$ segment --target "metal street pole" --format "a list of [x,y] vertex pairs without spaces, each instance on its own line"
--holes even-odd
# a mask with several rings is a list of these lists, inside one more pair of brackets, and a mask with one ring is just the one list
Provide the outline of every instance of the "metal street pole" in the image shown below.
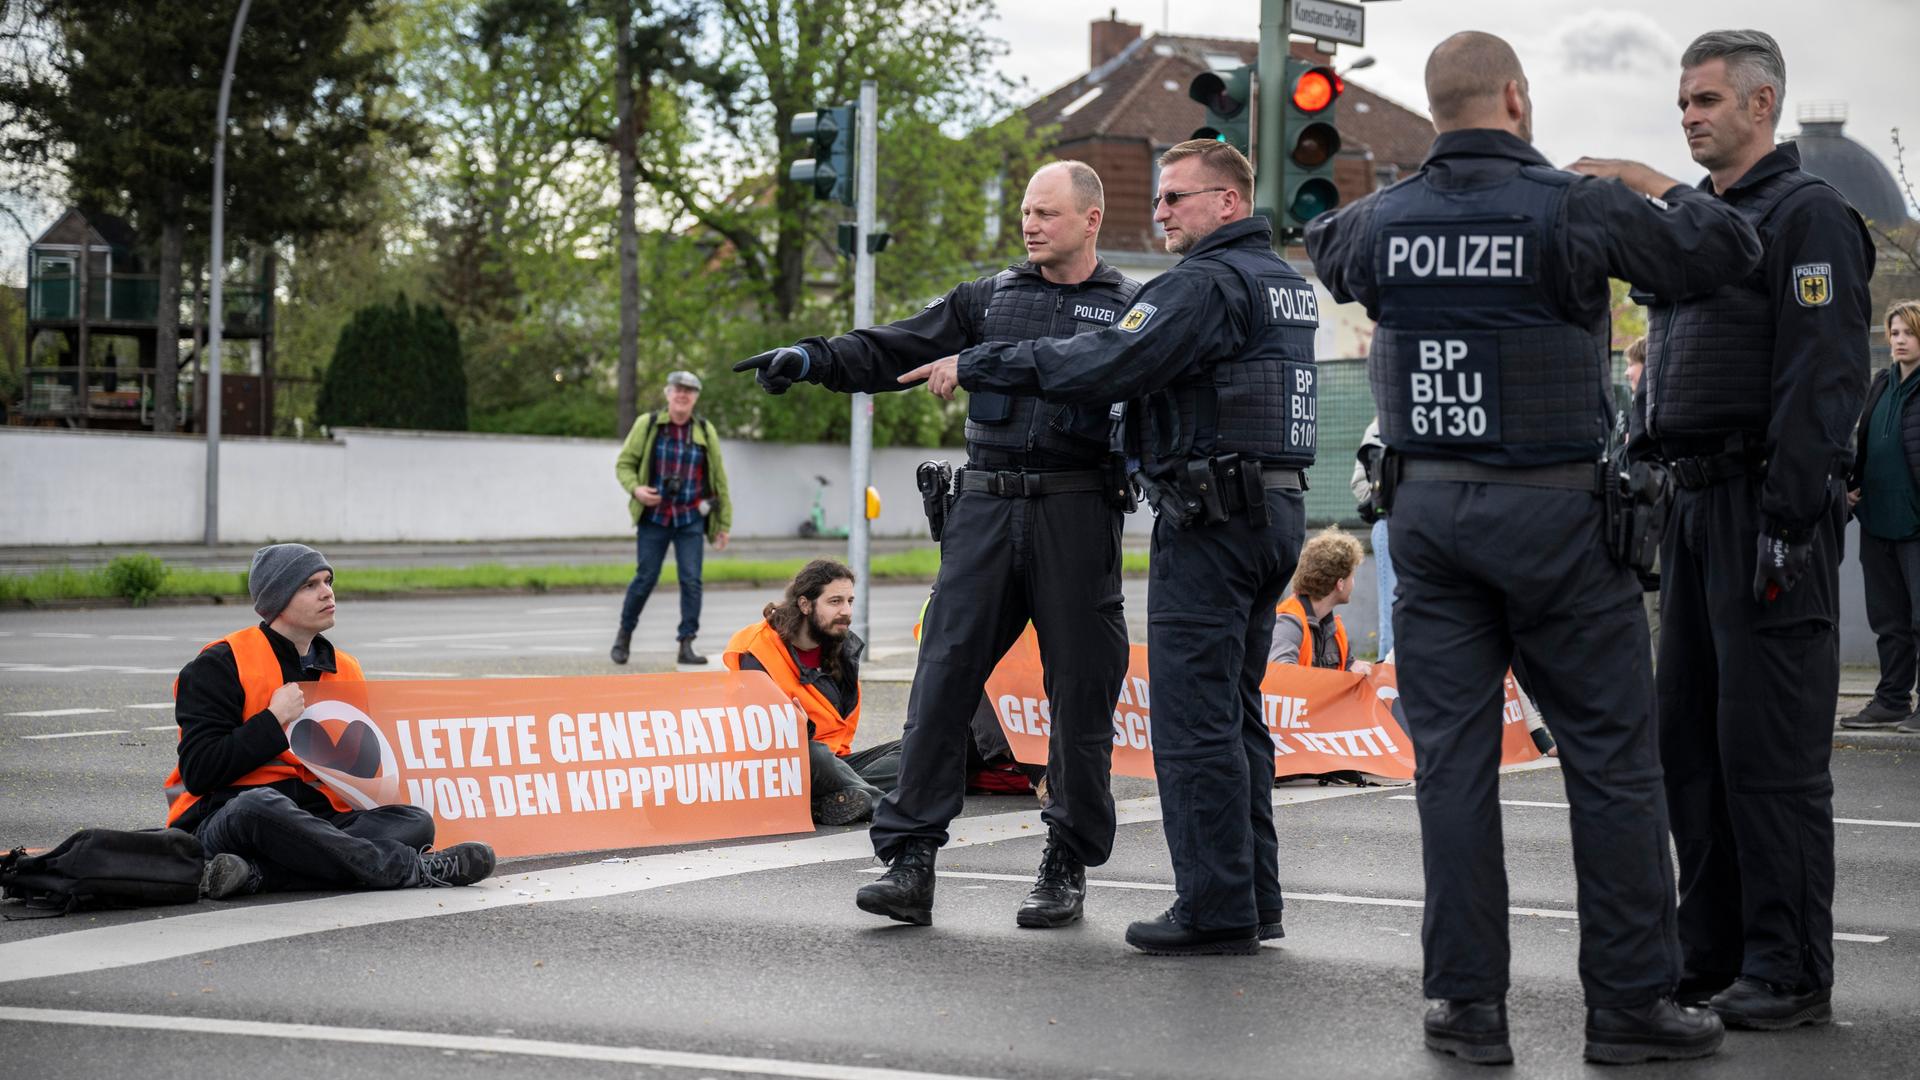
[[[856,329],[873,326],[875,279],[874,254],[869,244],[876,225],[877,113],[877,82],[868,79],[861,84],[858,106],[859,125],[856,172],[855,299],[854,325]],[[868,620],[870,589],[870,523],[866,515],[866,494],[871,480],[872,396],[860,392],[852,400],[850,468],[851,512],[849,525],[848,560],[857,577],[852,631],[869,641]]]
[[1284,128],[1287,60],[1289,54],[1291,0],[1261,0],[1260,31],[1255,127],[1253,136],[1255,155],[1255,211],[1268,216],[1273,228],[1275,250],[1285,248],[1281,238],[1284,191]]
[[250,9],[250,0],[241,0],[233,26],[219,90],[213,160],[208,356],[207,379],[204,387],[203,420],[205,425],[206,455],[204,544],[212,546],[219,542],[219,443],[221,431],[221,362],[223,315],[224,213],[224,151],[230,93],[241,35]]

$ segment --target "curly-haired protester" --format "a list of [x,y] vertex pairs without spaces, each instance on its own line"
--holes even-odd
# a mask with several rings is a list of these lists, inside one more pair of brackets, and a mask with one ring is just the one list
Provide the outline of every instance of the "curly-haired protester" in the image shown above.
[[723,654],[723,664],[734,670],[761,670],[808,715],[813,817],[822,824],[842,825],[871,819],[875,804],[898,783],[900,742],[896,740],[858,751],[851,750],[860,718],[861,694],[857,672],[865,643],[850,630],[856,579],[852,569],[835,560],[817,559],[804,566],[789,583],[780,602],[766,605],[762,620],[735,633]]
[[1369,673],[1371,664],[1354,660],[1344,623],[1334,610],[1352,599],[1358,570],[1364,558],[1364,548],[1358,540],[1337,527],[1330,527],[1306,541],[1293,580],[1293,594],[1278,605],[1268,662]]

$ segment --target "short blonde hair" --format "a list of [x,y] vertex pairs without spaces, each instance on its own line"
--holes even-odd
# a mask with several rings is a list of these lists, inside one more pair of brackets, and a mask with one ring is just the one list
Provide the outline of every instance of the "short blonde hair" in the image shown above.
[[1629,344],[1624,351],[1625,362],[1629,365],[1644,365],[1646,357],[1647,346],[1645,337],[1639,337]]
[[1209,139],[1193,139],[1175,145],[1160,155],[1159,164],[1163,167],[1179,161],[1197,157],[1208,171],[1239,193],[1243,201],[1250,204],[1253,196],[1254,173],[1251,163],[1238,149],[1225,142]]
[[1908,332],[1915,335],[1920,335],[1920,299],[1894,300],[1886,309],[1884,329],[1891,332],[1893,319],[1897,316],[1905,322]]
[[1359,540],[1336,526],[1330,526],[1308,540],[1302,549],[1293,582],[1294,594],[1304,599],[1316,599],[1333,593],[1339,582],[1354,574],[1364,557],[1364,549]]

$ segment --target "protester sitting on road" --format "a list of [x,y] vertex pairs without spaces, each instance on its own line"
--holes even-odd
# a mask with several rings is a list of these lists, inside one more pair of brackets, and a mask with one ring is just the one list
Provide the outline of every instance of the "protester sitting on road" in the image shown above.
[[262,891],[467,885],[488,877],[496,864],[490,846],[465,842],[438,852],[430,851],[436,826],[429,812],[411,805],[389,805],[356,811],[291,752],[289,738],[307,706],[300,682],[363,681],[360,665],[321,634],[335,624],[336,606],[331,565],[313,548],[293,543],[262,547],[253,556],[247,585],[260,622],[207,645],[180,673],[175,684],[175,710],[179,728],[178,763],[166,780],[167,826],[195,833],[209,858],[203,893],[216,899]]
[[1351,671],[1364,675],[1371,671],[1371,664],[1353,658],[1344,622],[1335,612],[1336,606],[1350,602],[1364,551],[1360,541],[1337,527],[1330,527],[1308,540],[1302,549],[1293,581],[1293,594],[1278,605],[1268,662]]
[[1848,503],[1860,523],[1860,553],[1868,621],[1877,638],[1881,674],[1873,698],[1861,712],[1840,722],[1846,728],[1893,728],[1906,733],[1920,732],[1920,713],[1912,712],[1920,634],[1920,404],[1920,378],[1913,377],[1920,368],[1920,300],[1901,300],[1890,305],[1884,319],[1892,362],[1870,385],[1855,437],[1855,459],[1848,483]]
[[762,620],[734,634],[721,658],[729,669],[764,671],[808,716],[813,817],[820,824],[842,825],[871,819],[875,804],[898,783],[900,742],[896,740],[855,752],[851,748],[860,719],[861,695],[857,671],[865,643],[850,630],[855,592],[855,572],[840,562],[820,558],[804,565],[787,587],[782,602],[767,605]]
[[665,393],[667,408],[646,413],[635,421],[616,459],[615,476],[628,497],[630,516],[636,529],[636,571],[624,599],[610,658],[615,665],[628,663],[632,637],[644,607],[656,585],[669,547],[674,550],[680,597],[680,618],[677,630],[677,664],[706,665],[707,658],[694,652],[692,642],[698,633],[703,595],[704,541],[711,541],[718,552],[728,547],[732,510],[717,430],[711,422],[694,414],[703,383],[693,372],[681,370],[669,373]]

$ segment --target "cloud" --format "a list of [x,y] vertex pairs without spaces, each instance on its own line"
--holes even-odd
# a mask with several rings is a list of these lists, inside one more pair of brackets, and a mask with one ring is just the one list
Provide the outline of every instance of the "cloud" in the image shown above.
[[1564,18],[1548,31],[1543,44],[1556,69],[1568,75],[1619,73],[1623,74],[1667,73],[1675,69],[1682,48],[1657,21],[1642,13],[1613,10],[1595,10]]

